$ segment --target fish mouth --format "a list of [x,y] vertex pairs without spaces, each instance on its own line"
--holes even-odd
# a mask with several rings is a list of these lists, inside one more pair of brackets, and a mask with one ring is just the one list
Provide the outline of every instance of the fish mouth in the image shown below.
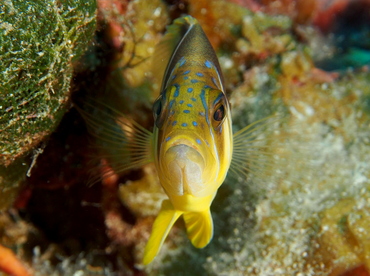
[[163,157],[163,164],[166,168],[168,172],[168,182],[170,185],[170,189],[178,195],[190,194],[194,196],[198,192],[204,188],[203,175],[205,167],[205,161],[203,157],[198,150],[191,146],[184,144],[175,144],[167,149]]

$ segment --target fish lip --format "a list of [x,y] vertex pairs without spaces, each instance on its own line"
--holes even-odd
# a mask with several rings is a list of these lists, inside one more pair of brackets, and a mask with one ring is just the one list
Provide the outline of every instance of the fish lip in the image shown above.
[[[170,149],[176,146],[183,145],[192,148],[199,153],[203,160],[203,166],[204,170],[202,175],[206,176],[206,178],[202,178],[203,183],[211,183],[215,180],[213,176],[214,170],[217,170],[213,164],[218,164],[218,159],[213,152],[215,150],[213,145],[208,144],[199,134],[192,131],[175,131],[167,132],[165,136],[162,136],[161,143],[158,149],[156,162],[157,168],[160,172],[159,177],[163,187],[168,195],[172,195],[183,196],[187,194],[188,189],[184,189],[183,192],[179,192],[174,183],[169,177],[170,172],[166,171],[167,165],[166,158],[164,158]],[[210,190],[206,184],[204,187],[194,190],[194,194],[190,194],[196,197],[208,195],[204,192]],[[165,137],[171,137],[166,142]],[[200,144],[196,142],[199,138]],[[211,173],[211,179],[208,177]]]
[[205,155],[199,150],[191,146],[191,143],[185,143],[180,140],[176,143],[172,143],[172,145],[166,148],[163,153],[163,158],[160,163],[164,169],[163,182],[161,182],[165,189],[171,193],[180,196],[187,195],[196,195],[200,192],[205,189],[204,173],[207,159]]

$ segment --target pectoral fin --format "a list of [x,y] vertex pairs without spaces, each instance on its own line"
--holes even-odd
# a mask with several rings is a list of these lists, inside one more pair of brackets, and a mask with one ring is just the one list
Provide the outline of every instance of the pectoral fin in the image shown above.
[[[98,99],[86,97],[83,102],[75,103],[75,106],[85,120],[89,132],[95,139],[93,146],[97,152],[95,163],[102,163],[103,158],[108,163],[99,170],[94,169],[88,183],[93,184],[116,173],[121,173],[128,170],[141,167],[146,164],[153,162],[152,148],[153,134],[149,131],[126,115],[115,109],[112,103],[105,103]],[[113,170],[106,170],[107,167]],[[101,173],[96,174],[97,170]]]
[[184,219],[186,226],[188,238],[189,238],[194,246],[198,248],[203,248],[209,243],[213,236],[213,223],[210,211],[209,209],[202,212],[194,212],[184,213]]
[[178,218],[182,215],[182,211],[175,210],[169,200],[164,200],[160,211],[158,215],[153,224],[152,233],[146,246],[144,253],[143,264],[146,265],[150,263],[158,253],[164,242],[171,228]]

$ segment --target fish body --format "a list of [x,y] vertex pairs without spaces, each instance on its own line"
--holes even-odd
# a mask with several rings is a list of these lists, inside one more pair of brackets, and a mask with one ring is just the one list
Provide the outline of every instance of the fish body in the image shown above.
[[169,198],[169,202],[162,205],[162,209],[153,226],[153,233],[149,241],[144,254],[144,264],[149,263],[157,253],[163,242],[169,230],[178,217],[183,215],[187,229],[188,236],[194,246],[202,248],[208,244],[213,235],[213,225],[210,210],[210,206],[219,186],[223,183],[230,165],[232,154],[232,133],[230,107],[224,91],[223,79],[216,55],[200,25],[194,18],[187,16],[176,20],[172,28],[167,35],[175,36],[173,32],[179,33],[183,32],[173,52],[164,75],[161,94],[154,104],[153,109],[155,119],[154,134],[154,160],[160,181]]
[[229,104],[223,89],[222,77],[217,58],[202,29],[195,19],[189,16],[177,20],[186,25],[187,31],[174,53],[163,82],[163,88],[161,94],[154,104],[154,114],[155,118],[154,135],[156,142],[154,146],[154,158],[160,180],[173,205],[185,211],[195,211],[196,207],[192,206],[181,207],[178,203],[180,197],[192,196],[196,198],[213,197],[217,189],[224,180],[231,161],[232,149],[232,139],[231,118]]

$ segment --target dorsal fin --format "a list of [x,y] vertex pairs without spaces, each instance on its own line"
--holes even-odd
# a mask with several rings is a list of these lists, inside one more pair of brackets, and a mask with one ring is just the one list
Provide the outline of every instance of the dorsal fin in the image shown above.
[[194,18],[190,16],[186,16],[174,20],[173,24],[167,26],[167,30],[161,41],[156,45],[152,61],[152,71],[154,78],[155,78],[163,83],[165,82],[164,80],[166,77],[168,69],[167,67],[170,66],[170,61],[177,47],[188,31],[190,29],[199,22]]

